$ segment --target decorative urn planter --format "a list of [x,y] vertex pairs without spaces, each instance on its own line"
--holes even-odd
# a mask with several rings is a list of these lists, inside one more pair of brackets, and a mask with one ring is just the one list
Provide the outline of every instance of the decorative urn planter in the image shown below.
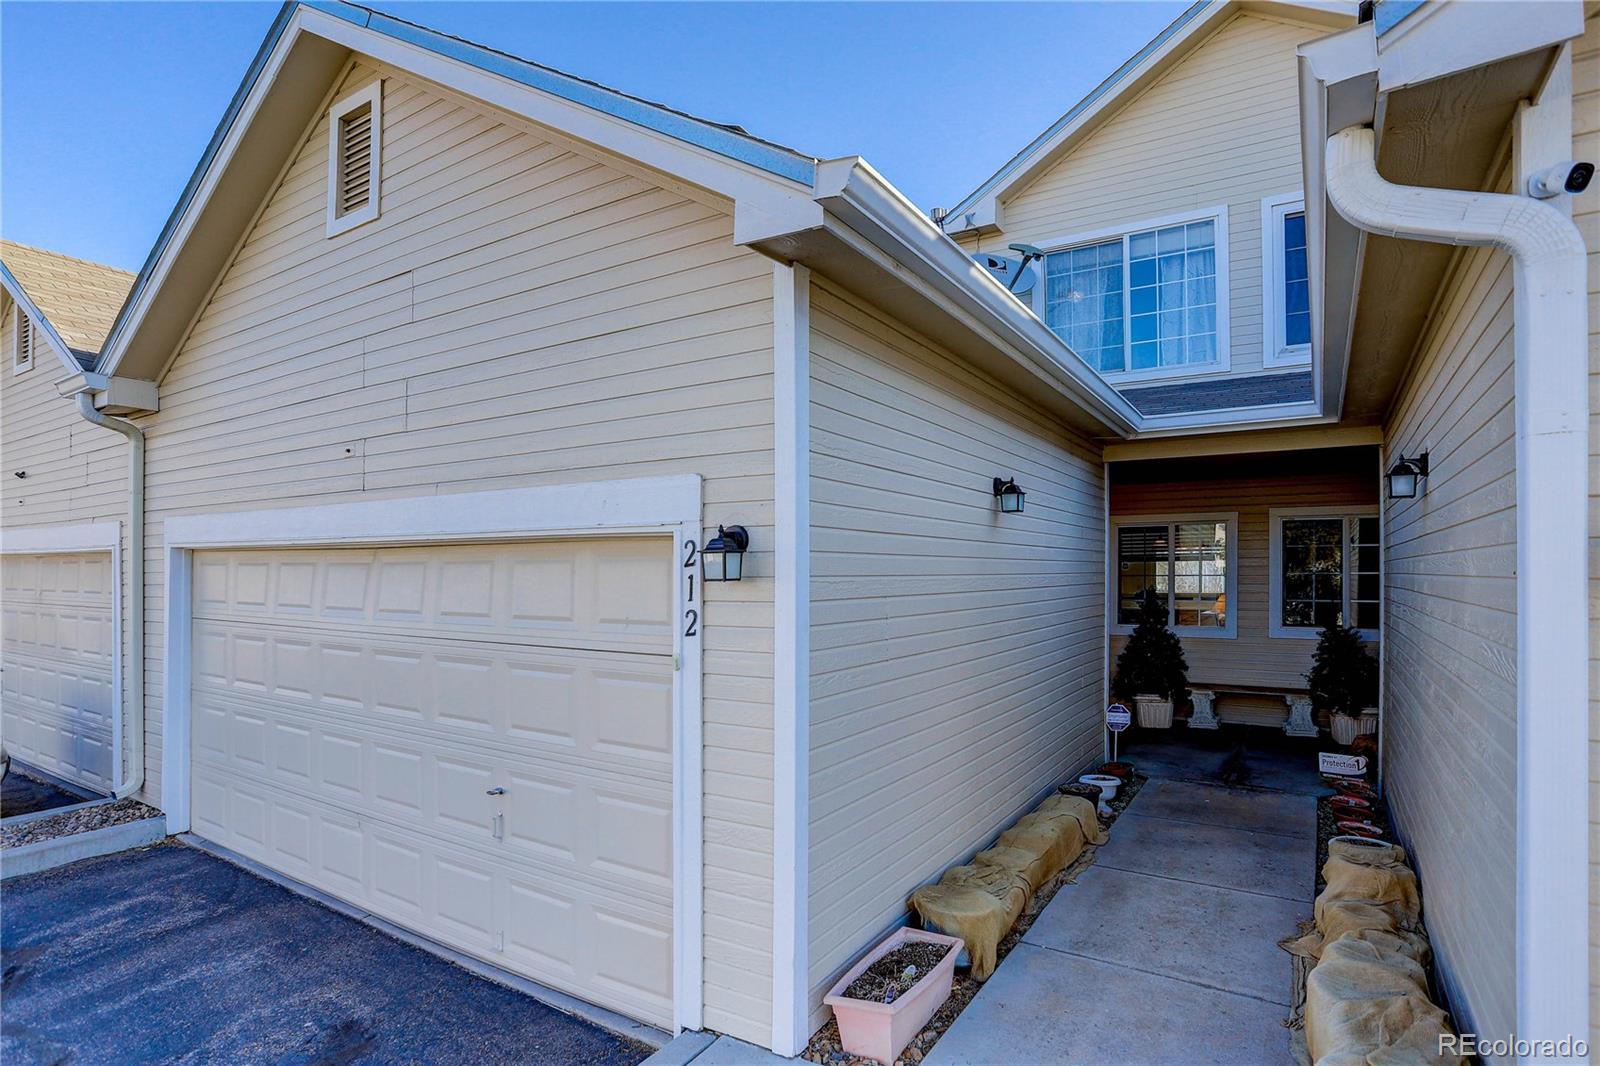
[[[889,1066],[950,995],[956,961],[965,946],[960,938],[902,926],[858,961],[833,987],[823,1001],[833,1010],[839,1028],[841,1044],[845,1052],[876,1060]],[[939,961],[919,977],[913,986],[888,1003],[846,997],[844,991],[877,961],[905,944],[916,942],[946,945],[950,948]]]
[[1371,735],[1377,733],[1379,720],[1378,709],[1374,707],[1363,708],[1359,718],[1357,731],[1358,735]]
[[1135,700],[1138,724],[1141,728],[1158,729],[1170,728],[1173,720],[1173,702],[1169,699],[1164,700],[1152,695],[1136,695]]
[[1353,743],[1356,737],[1361,734],[1360,723],[1356,717],[1340,713],[1330,715],[1330,732],[1335,742],[1341,746],[1348,746]]

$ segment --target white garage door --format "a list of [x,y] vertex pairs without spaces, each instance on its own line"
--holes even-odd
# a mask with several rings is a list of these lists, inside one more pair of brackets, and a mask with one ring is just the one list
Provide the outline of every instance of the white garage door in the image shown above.
[[620,537],[494,545],[199,553],[194,560],[192,831],[408,928],[551,986],[663,1027],[672,1025],[672,661],[670,540]]
[[108,553],[13,555],[0,556],[0,584],[3,590],[3,623],[0,629],[0,704],[0,738],[10,755],[59,777],[105,793],[113,786],[112,739],[114,641],[112,555]]

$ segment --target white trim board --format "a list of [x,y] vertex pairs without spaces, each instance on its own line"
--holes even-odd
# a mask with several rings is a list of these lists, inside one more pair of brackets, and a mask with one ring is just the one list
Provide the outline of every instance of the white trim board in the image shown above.
[[[702,540],[702,483],[697,474],[386,499],[303,507],[174,516],[163,523],[168,618],[163,654],[167,669],[162,745],[162,804],[171,834],[189,831],[191,818],[190,767],[193,554],[198,550],[229,547],[282,548],[519,540],[551,536],[665,533],[673,535],[673,566],[699,576],[698,548]],[[679,1029],[700,1029],[703,1005],[702,626],[675,627],[674,647],[676,670],[673,710],[674,1018]],[[676,610],[681,620],[695,610],[698,581],[676,580]]]
[[809,910],[810,490],[810,272],[805,266],[774,264],[774,370],[775,506],[774,673],[773,1011],[772,1048],[780,1055],[796,1055],[809,1041]]

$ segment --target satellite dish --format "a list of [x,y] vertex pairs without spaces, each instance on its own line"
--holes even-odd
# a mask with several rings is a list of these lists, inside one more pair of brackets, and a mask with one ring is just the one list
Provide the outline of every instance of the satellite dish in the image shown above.
[[1034,262],[992,253],[976,253],[971,258],[991,272],[1002,284],[1026,303],[1031,305],[1033,290],[1037,282],[1038,272]]

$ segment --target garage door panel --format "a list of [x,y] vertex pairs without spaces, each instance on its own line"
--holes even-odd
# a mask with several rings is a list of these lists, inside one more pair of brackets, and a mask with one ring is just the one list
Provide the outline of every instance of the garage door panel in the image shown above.
[[219,620],[229,618],[340,625],[361,622],[375,632],[402,632],[464,638],[475,632],[484,639],[549,645],[668,651],[672,642],[672,573],[663,551],[643,550],[635,538],[555,540],[515,545],[456,546],[443,555],[433,547],[404,548],[306,550],[294,553],[240,552],[217,555],[195,563],[195,617]]
[[107,552],[76,555],[5,556],[0,562],[0,583],[5,593],[0,617],[0,659],[4,659],[0,687],[0,733],[9,752],[25,763],[98,791],[109,790],[114,765],[112,735],[115,648],[111,554]]
[[619,538],[473,546],[208,553],[196,557],[192,750],[196,831],[388,919],[527,975],[656,1024],[671,1025],[672,950],[672,755],[671,562],[668,541]]

